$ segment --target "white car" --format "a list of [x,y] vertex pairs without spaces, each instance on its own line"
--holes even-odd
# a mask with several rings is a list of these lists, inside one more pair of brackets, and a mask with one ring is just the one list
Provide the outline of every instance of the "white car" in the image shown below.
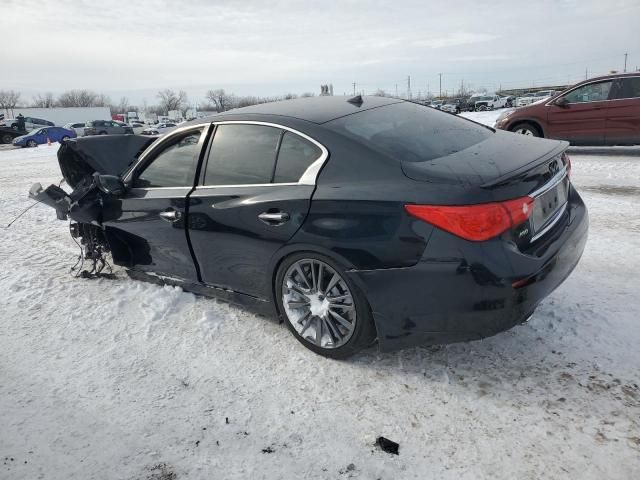
[[[47,126],[55,126],[54,123],[46,120],[33,117],[24,117],[25,125],[25,130],[29,131]],[[18,120],[9,118],[10,119],[4,119],[0,122],[0,126],[11,128],[17,130],[18,128]]]
[[174,123],[161,123],[154,125],[144,129],[140,134],[147,135],[158,135],[166,133],[175,129],[178,126]]
[[473,109],[476,111],[494,110],[495,109],[503,108],[507,106],[508,97],[504,96],[496,95],[481,95],[477,96],[473,96],[469,99],[468,104],[473,105]]
[[85,121],[81,123],[68,123],[64,125],[65,130],[66,129],[75,131],[78,137],[80,137],[84,136]]

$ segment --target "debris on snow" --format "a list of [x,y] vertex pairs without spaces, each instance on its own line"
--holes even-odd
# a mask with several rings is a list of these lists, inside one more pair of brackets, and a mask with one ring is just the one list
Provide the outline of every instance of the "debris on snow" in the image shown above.
[[399,455],[399,444],[395,442],[384,437],[381,436],[376,439],[375,446],[388,453],[396,455]]

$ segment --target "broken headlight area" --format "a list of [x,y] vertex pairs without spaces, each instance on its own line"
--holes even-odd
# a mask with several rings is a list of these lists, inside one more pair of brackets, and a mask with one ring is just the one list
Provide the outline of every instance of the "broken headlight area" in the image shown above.
[[[51,185],[45,188],[39,183],[34,184],[29,191],[29,197],[54,208],[58,219],[63,220],[70,220],[70,234],[80,248],[81,252],[72,270],[78,272],[77,276],[89,277],[111,275],[103,273],[104,268],[111,268],[106,256],[110,251],[110,246],[106,236],[103,223],[110,219],[119,217],[121,213],[121,203],[117,196],[124,192],[124,186],[119,177],[155,139],[133,135],[124,136],[106,136],[72,139],[63,143],[57,154],[60,167],[65,183],[72,189],[70,193],[58,185]],[[87,261],[89,265],[87,269],[83,269]]]

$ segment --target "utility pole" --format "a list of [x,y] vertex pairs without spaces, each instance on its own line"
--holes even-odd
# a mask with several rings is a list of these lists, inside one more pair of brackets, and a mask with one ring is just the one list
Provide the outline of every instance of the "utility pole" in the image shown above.
[[411,99],[411,91],[410,76],[408,76],[407,79],[407,98],[410,99]]
[[628,53],[625,53],[624,56],[625,57],[624,64],[624,71],[626,74],[627,68],[627,61]]
[[395,96],[397,99],[398,95],[398,86],[396,82],[395,87]]
[[588,68],[585,68],[585,80],[589,79],[588,78]]
[[442,95],[442,73],[439,73],[439,96],[441,99]]
[[352,83],[353,87],[353,94],[355,97],[356,93],[356,82],[354,82]]

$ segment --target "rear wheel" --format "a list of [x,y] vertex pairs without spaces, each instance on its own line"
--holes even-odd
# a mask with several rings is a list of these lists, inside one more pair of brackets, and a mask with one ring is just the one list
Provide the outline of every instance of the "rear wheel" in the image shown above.
[[5,134],[0,138],[1,142],[0,143],[8,144],[12,143],[12,139],[13,139],[12,135],[6,134]]
[[106,131],[102,131],[98,134],[101,135],[107,135],[107,132]]
[[276,300],[279,310],[292,333],[303,345],[316,353],[327,357],[339,359],[348,357],[371,344],[375,338],[375,332],[368,304],[364,296],[348,277],[337,263],[325,256],[309,252],[292,255],[283,261],[276,276]]
[[521,123],[513,126],[510,130],[512,132],[528,136],[541,137],[542,136],[539,130],[535,125],[528,123]]

